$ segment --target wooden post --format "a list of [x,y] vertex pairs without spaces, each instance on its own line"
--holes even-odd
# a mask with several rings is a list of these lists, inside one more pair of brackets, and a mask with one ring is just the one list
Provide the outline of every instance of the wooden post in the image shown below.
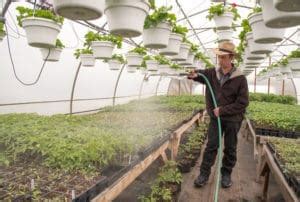
[[270,78],[268,78],[268,96],[270,93]]
[[268,188],[269,182],[269,180],[270,172],[269,167],[266,172],[264,181],[263,190],[263,201],[267,201]]
[[255,67],[254,81],[254,93],[256,93],[256,78],[257,80],[256,76],[257,72],[257,68]]
[[282,96],[284,96],[285,92],[284,94],[285,88],[285,79],[283,79],[282,84]]
[[181,95],[181,81],[180,79],[178,84],[179,88],[179,95]]

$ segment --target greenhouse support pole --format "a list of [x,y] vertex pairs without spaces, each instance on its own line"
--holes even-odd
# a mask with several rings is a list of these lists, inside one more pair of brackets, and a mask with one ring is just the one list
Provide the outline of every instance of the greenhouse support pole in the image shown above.
[[142,80],[139,91],[139,96],[138,98],[140,101],[142,92],[143,88],[143,85],[145,80],[147,76],[147,74],[145,74]]
[[69,114],[72,115],[73,111],[73,107],[74,95],[76,83],[78,78],[82,63],[80,62],[77,69],[73,83],[72,88],[71,94],[70,105],[70,110]]
[[12,0],[7,0],[2,10],[0,21],[3,21],[4,23],[5,19],[4,21],[5,15],[9,7],[12,2]]
[[297,91],[297,89],[294,81],[292,77],[291,79],[295,93],[296,98],[297,102],[298,103],[299,103]]
[[160,83],[162,79],[162,77],[161,75],[156,86],[156,92],[155,93],[157,97],[158,95],[158,91]]
[[126,65],[124,63],[120,71],[115,85],[113,97],[113,106],[115,106],[115,102],[117,90],[120,78],[123,71]]

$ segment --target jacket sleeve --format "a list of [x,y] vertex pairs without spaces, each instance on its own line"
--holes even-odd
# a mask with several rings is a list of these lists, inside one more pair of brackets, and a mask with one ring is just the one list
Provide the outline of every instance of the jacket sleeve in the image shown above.
[[243,75],[243,77],[239,90],[237,98],[234,103],[233,103],[223,106],[220,107],[219,112],[220,116],[225,115],[233,115],[245,113],[246,108],[249,104],[249,96],[247,80]]
[[199,82],[203,84],[207,84],[206,83],[202,76],[199,75],[199,73],[200,73],[207,77],[208,79],[209,77],[209,69],[204,69],[206,70],[196,70],[196,72],[198,75],[199,76],[195,78],[192,80]]

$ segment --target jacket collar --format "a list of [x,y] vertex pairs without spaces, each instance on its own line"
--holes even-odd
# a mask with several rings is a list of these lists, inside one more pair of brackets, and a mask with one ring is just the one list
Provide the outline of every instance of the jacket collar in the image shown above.
[[[233,72],[231,72],[231,74],[229,78],[230,79],[232,79],[239,76],[243,75],[240,69],[238,68],[234,68]],[[216,75],[219,81],[221,78],[221,72],[220,74],[221,69],[222,68],[218,67],[214,69],[216,70]]]

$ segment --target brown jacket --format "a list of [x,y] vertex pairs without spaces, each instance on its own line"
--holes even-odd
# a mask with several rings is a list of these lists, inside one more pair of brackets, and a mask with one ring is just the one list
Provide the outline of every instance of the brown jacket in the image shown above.
[[[220,69],[212,68],[211,69],[201,70],[197,70],[198,73],[202,73],[207,77],[211,85],[215,95],[217,104],[220,109],[219,113],[222,120],[233,121],[242,121],[244,117],[244,114],[249,103],[249,97],[248,86],[246,78],[238,68],[232,72],[229,79],[221,87],[220,80],[221,76],[219,70]],[[206,106],[208,114],[213,118],[216,118],[213,112],[214,107],[212,98],[208,86],[206,89]],[[199,76],[193,80],[206,84],[204,79],[200,76]]]

